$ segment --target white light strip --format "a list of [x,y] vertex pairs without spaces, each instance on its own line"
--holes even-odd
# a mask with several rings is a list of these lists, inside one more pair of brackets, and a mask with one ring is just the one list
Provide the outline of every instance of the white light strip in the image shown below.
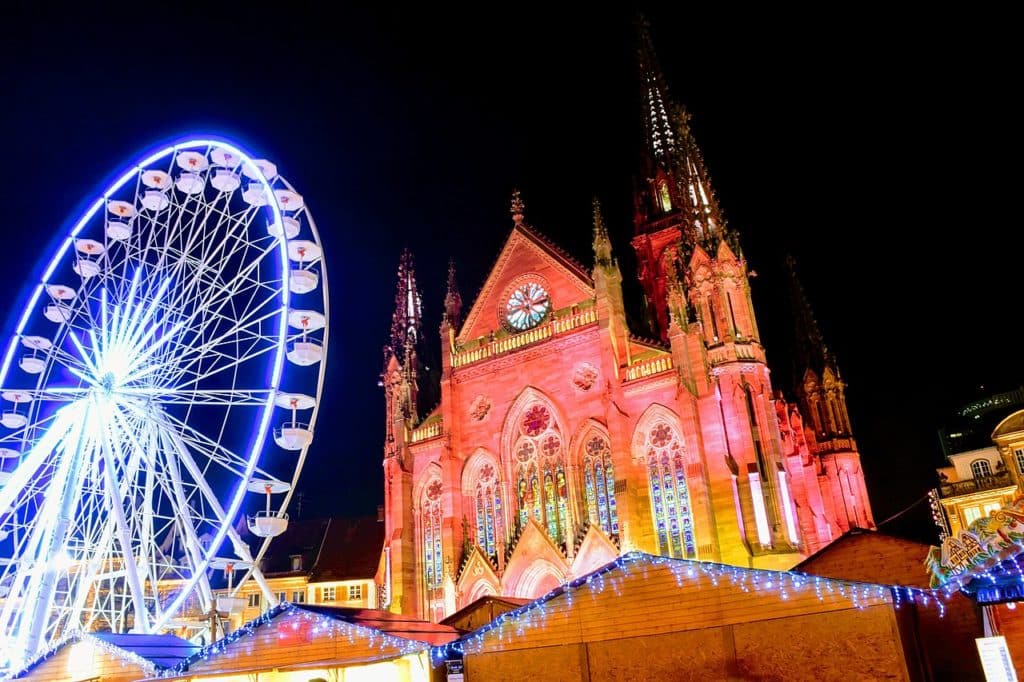
[[758,535],[758,540],[761,545],[765,547],[771,547],[771,536],[769,527],[760,477],[757,472],[750,472],[748,475]]
[[784,515],[789,539],[794,545],[799,543],[799,537],[795,522],[793,510],[793,505],[788,488],[787,475],[784,470],[779,470],[778,475],[779,483],[783,506]]

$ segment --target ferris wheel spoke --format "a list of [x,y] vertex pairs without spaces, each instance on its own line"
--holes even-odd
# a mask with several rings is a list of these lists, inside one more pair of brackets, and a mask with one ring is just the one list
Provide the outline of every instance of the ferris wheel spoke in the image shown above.
[[[216,365],[199,373],[191,371],[191,367],[177,369],[177,374],[172,377],[178,391],[188,391],[190,387],[198,386],[203,382],[222,373],[246,364],[252,361],[261,355],[273,352],[277,348],[272,346],[265,346],[256,350],[251,350],[243,357],[237,359],[225,356],[222,364]],[[212,353],[209,355],[220,355]],[[191,363],[194,365],[199,363]]]
[[51,456],[74,424],[75,419],[79,417],[80,409],[75,409],[77,405],[72,405],[57,413],[52,424],[24,458],[5,485],[0,488],[0,519],[7,513],[11,504],[18,492],[24,488],[33,478],[46,459]]
[[[236,255],[253,246],[244,236],[244,223],[238,220],[235,225],[242,228],[237,234],[230,228],[222,237],[215,240],[207,240],[204,244],[205,251],[193,258],[185,250],[179,260],[179,271],[184,269],[185,263],[194,258],[197,271],[189,283],[179,289],[173,303],[180,306],[196,295],[202,295],[201,285],[205,283],[219,288],[225,282],[247,277],[247,271],[232,272],[229,279],[225,276]],[[211,267],[208,263],[219,263],[219,267]]]
[[93,553],[86,565],[86,572],[77,574],[75,590],[69,584],[68,595],[75,595],[69,609],[68,623],[77,622],[81,615],[86,610],[86,602],[91,589],[95,589],[94,585],[102,565],[101,557],[110,554],[113,533],[111,525],[106,524],[101,532],[100,538],[93,546]]
[[192,443],[205,453],[211,462],[215,462],[239,478],[244,478],[244,472],[248,461],[217,442],[205,434],[170,414],[165,412],[161,416],[164,422],[163,426],[173,432],[176,440],[183,440]]
[[[175,301],[177,307],[192,305],[192,312],[182,320],[185,327],[192,329],[201,329],[199,322],[209,323],[210,320],[225,320],[231,328],[243,327],[248,319],[252,318],[268,306],[273,306],[275,300],[279,295],[279,289],[259,284],[254,285],[245,277],[245,273],[239,273],[239,276],[233,279],[232,284],[225,286],[219,291],[206,290],[206,298]],[[250,289],[254,291],[264,290],[266,296],[254,303],[255,298],[247,302],[246,308],[249,312],[243,317],[234,317],[223,315],[223,309],[241,293],[246,293]],[[261,259],[272,251],[268,249],[261,254]]]
[[[165,369],[172,368],[178,371],[186,370],[199,364],[203,358],[208,357],[215,352],[216,347],[229,343],[232,337],[237,337],[240,329],[257,328],[265,322],[281,315],[282,311],[278,309],[266,313],[256,318],[241,323],[235,328],[197,346],[190,348],[181,347],[181,352],[169,359],[164,364],[154,363],[147,365],[130,376],[128,381],[137,381]],[[263,335],[253,336],[267,343],[266,352],[275,350],[276,346],[270,347],[272,339]],[[232,364],[244,362],[246,358],[242,358]],[[211,376],[209,372],[203,376]]]
[[267,389],[188,389],[183,386],[175,389],[147,388],[143,387],[122,389],[120,393],[128,396],[148,399],[159,405],[210,405],[244,407],[260,407],[266,405],[273,391]]
[[[227,330],[218,333],[216,337],[202,344],[198,348],[190,346],[182,337],[193,343],[205,333],[204,327],[192,326],[197,324],[195,317],[202,311],[197,309],[190,318],[178,321],[175,327],[181,330],[185,330],[183,334],[173,335],[168,334],[176,345],[166,347],[165,355],[170,355],[180,361],[183,356],[200,354],[209,346],[228,341],[234,336],[246,331],[255,324],[257,330],[262,323],[280,313],[280,310],[271,309],[268,313],[267,308],[272,308],[274,296],[270,296],[258,305],[250,306],[250,310],[245,316],[238,318],[223,317],[219,320],[224,324],[218,326],[226,326]],[[209,325],[211,319],[201,317],[201,321]],[[190,335],[189,330],[194,328],[195,332]],[[173,347],[175,354],[169,352]],[[258,335],[258,332],[247,332]]]
[[[191,240],[180,249],[172,245],[165,252],[178,256],[172,272],[182,273],[186,264],[193,264],[200,275],[179,290],[179,303],[194,292],[198,288],[201,278],[208,272],[214,274],[216,279],[221,279],[231,261],[232,256],[248,246],[249,242],[244,236],[250,219],[255,212],[253,207],[239,215],[233,215],[218,210],[211,206],[206,215],[218,213],[219,219],[212,232],[222,236],[215,240],[206,239],[202,243],[202,249],[198,255],[192,255],[191,248],[195,242],[195,237],[203,232],[199,230],[190,230]],[[220,268],[211,267],[208,263],[220,263]],[[225,230],[221,230],[226,221],[227,225]]]

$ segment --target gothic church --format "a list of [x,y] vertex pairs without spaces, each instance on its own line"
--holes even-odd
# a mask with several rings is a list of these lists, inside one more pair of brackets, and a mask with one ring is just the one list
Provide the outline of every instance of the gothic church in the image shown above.
[[683,109],[671,100],[646,30],[641,28],[638,53],[645,138],[636,186],[633,246],[656,340],[635,337],[627,326],[620,272],[598,204],[593,209],[593,267],[575,262],[526,220],[523,201],[512,198],[512,229],[488,278],[465,316],[451,269],[441,328],[441,403],[427,415],[416,414],[421,302],[409,253],[401,258],[396,306],[383,376],[387,415],[384,454],[386,535],[379,576],[386,609],[436,621],[488,594],[533,599],[567,580],[589,572],[630,550],[746,566],[787,569],[854,527],[873,528],[871,510],[845,404],[844,385],[808,311],[801,318],[803,379],[796,404],[785,401],[772,387],[750,293],[749,274],[737,233],[726,224]]

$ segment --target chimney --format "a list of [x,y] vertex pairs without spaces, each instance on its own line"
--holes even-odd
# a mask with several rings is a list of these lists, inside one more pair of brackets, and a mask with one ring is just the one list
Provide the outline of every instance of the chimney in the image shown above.
[[384,505],[377,505],[377,522],[384,522]]

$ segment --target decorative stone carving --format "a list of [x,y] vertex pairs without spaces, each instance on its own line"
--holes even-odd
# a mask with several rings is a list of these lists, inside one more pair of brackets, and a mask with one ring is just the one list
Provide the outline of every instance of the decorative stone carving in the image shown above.
[[599,376],[597,368],[594,365],[584,362],[577,365],[574,369],[572,376],[572,383],[578,390],[587,391],[593,387]]
[[480,394],[474,398],[470,406],[469,413],[471,418],[475,421],[483,421],[489,414],[491,406],[491,401],[487,396]]

